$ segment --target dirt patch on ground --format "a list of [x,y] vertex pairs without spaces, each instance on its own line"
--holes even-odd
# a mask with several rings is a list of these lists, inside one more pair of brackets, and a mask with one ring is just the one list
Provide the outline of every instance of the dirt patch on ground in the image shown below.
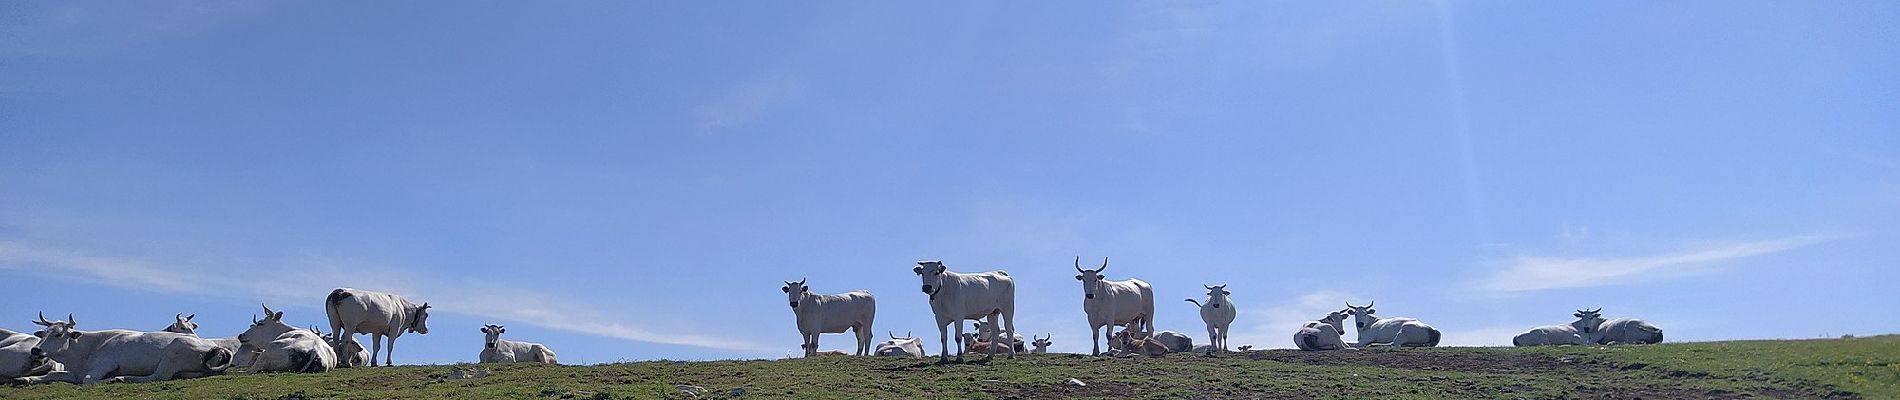
[[1130,393],[1131,388],[1125,385],[1108,382],[1086,384],[1088,386],[1075,386],[1067,384],[1024,384],[1002,385],[983,388],[984,392],[1003,399],[1054,399],[1084,397],[1121,397]]

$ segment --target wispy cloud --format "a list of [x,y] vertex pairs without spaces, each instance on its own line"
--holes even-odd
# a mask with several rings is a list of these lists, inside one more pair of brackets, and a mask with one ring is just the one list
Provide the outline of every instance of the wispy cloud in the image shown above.
[[[1292,336],[1304,322],[1318,319],[1333,311],[1344,309],[1344,303],[1355,299],[1353,294],[1331,290],[1321,290],[1302,295],[1293,301],[1272,306],[1258,313],[1251,313],[1251,317],[1237,322],[1235,324],[1251,321],[1251,325],[1237,326],[1235,331],[1229,334],[1229,342],[1236,344],[1251,344],[1259,348],[1293,348]],[[1347,332],[1348,339],[1354,333]]]
[[0,270],[10,270],[53,278],[67,278],[136,290],[231,297],[285,304],[299,304],[336,286],[372,287],[400,292],[409,297],[430,302],[440,312],[524,323],[544,328],[625,340],[769,354],[783,349],[739,340],[678,332],[658,332],[618,321],[597,307],[541,293],[469,280],[420,279],[400,268],[324,260],[309,260],[292,263],[295,267],[255,273],[272,275],[272,279],[254,279],[200,270],[188,265],[164,265],[136,260],[94,256],[0,240]]
[[790,76],[779,75],[740,84],[721,96],[695,109],[695,117],[701,130],[707,132],[744,126],[767,114],[775,106],[791,101],[802,92],[803,85],[801,81]]
[[1655,272],[1683,272],[1682,268],[1787,251],[1835,239],[1831,236],[1800,236],[1791,238],[1719,245],[1654,256],[1619,258],[1573,258],[1526,256],[1518,257],[1509,265],[1478,285],[1481,289],[1503,292],[1516,292],[1597,286],[1627,283]]

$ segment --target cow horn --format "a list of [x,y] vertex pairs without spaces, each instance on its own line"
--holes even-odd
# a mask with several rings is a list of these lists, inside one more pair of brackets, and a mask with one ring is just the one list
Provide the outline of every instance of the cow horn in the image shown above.
[[1376,303],[1376,299],[1375,301],[1369,302],[1367,306],[1365,307],[1369,308],[1372,308]]
[[73,317],[73,314],[69,313],[69,316],[67,322],[69,327],[76,327],[76,318]]
[[897,338],[894,334],[894,332],[888,331],[887,332],[887,336],[888,334],[889,338],[894,340]]
[[1097,273],[1099,273],[1105,270],[1108,264],[1108,257],[1104,257],[1104,260],[1102,264],[1099,268],[1094,271]]
[[183,320],[185,319],[182,313],[178,313],[176,314],[175,315],[175,319],[178,320]]
[[1080,267],[1079,261],[1079,257],[1078,255],[1075,259],[1075,265],[1074,263],[1075,268],[1079,273],[1083,272],[1087,272],[1087,271]]
[[1600,307],[1597,309],[1589,311],[1589,313],[1601,313],[1599,312],[1603,309]]
[[804,285],[806,283],[807,279],[808,278],[802,277],[801,276],[801,280],[798,282],[800,285]]
[[196,313],[185,316],[185,319],[189,321],[195,318],[195,314]]
[[267,304],[260,303],[264,312],[267,316],[274,315],[275,311],[271,309],[267,306]]
[[254,313],[252,320],[253,318],[253,324],[254,324],[258,323],[258,319],[256,315]]
[[39,320],[34,323],[43,326],[49,326],[53,323],[45,319],[44,315],[42,310],[39,314]]

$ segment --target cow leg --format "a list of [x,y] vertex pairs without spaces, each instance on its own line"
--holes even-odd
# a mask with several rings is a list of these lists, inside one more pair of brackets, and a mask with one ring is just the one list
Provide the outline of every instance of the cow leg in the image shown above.
[[948,328],[947,323],[939,322],[940,342],[940,362],[948,362],[948,346],[950,340],[947,331]]
[[378,355],[381,354],[382,341],[383,335],[379,333],[371,333],[372,351],[369,362],[370,366],[374,367],[378,365],[377,362]]
[[1108,337],[1101,334],[1102,326],[1098,325],[1092,325],[1092,330],[1091,339],[1093,348],[1092,349],[1092,356],[1100,356],[1100,343],[1109,339]]
[[[955,335],[961,339],[964,335],[964,326],[960,317],[955,325]],[[964,358],[968,345],[966,342],[963,346],[959,346],[956,360],[960,363],[964,362]]]
[[[987,330],[986,339],[990,344],[987,354],[986,359],[992,358],[996,353],[997,345],[1005,343],[998,341],[997,333],[998,313],[992,311],[987,317],[987,326],[991,328]],[[1012,339],[1004,338],[1005,342]],[[1003,344],[1006,346],[1009,344]]]
[[387,338],[388,343],[387,345],[389,352],[384,354],[384,366],[393,366],[393,360],[394,344],[397,338],[397,335],[389,335]]
[[1003,321],[1004,332],[1006,340],[1009,342],[1009,358],[1013,359],[1016,352],[1015,340],[1016,336],[1016,330],[1014,329],[1013,318],[1013,312],[1001,314]]
[[19,382],[31,384],[47,382],[66,382],[78,384],[84,382],[86,378],[85,376],[69,371],[60,370],[62,371],[53,371],[43,375],[18,378]]
[[870,325],[867,323],[854,327],[854,332],[857,336],[858,349],[856,355],[861,356],[865,356],[869,355],[870,348],[870,344],[872,340]]

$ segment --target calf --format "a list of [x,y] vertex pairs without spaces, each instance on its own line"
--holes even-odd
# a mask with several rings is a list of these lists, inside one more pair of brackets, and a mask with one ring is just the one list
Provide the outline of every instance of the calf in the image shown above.
[[481,329],[485,336],[485,346],[478,357],[480,363],[501,363],[532,362],[548,364],[557,364],[555,353],[545,346],[538,343],[512,341],[500,339],[500,335],[506,331],[502,325],[486,325]]
[[851,330],[857,338],[856,355],[870,355],[874,334],[872,330],[876,309],[875,299],[871,293],[861,290],[838,294],[811,294],[803,279],[797,282],[786,281],[781,290],[788,295],[788,303],[794,313],[796,326],[801,335],[807,357],[815,354],[819,337],[823,333],[840,333]]
[[1153,338],[1146,332],[1135,330],[1124,330],[1111,336],[1110,356],[1125,357],[1136,355],[1144,355],[1152,357],[1158,357],[1169,353],[1170,349],[1162,342]]
[[232,356],[229,351],[193,336],[167,332],[141,332],[122,330],[80,331],[71,315],[67,321],[47,321],[42,314],[36,324],[46,327],[41,342],[30,351],[59,362],[67,368],[42,375],[19,378],[22,383],[35,383],[57,381],[88,384],[109,380],[119,380],[138,383],[164,380],[193,378],[221,374],[232,365]]
[[1367,347],[1375,344],[1411,347],[1432,347],[1439,343],[1441,336],[1440,331],[1415,319],[1402,317],[1382,318],[1373,315],[1376,311],[1373,307],[1374,302],[1362,307],[1347,305],[1348,309],[1355,315],[1358,334],[1356,347]]

